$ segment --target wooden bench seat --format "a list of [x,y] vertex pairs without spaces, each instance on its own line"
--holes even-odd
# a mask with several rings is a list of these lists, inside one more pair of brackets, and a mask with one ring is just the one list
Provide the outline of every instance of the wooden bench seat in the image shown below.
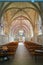
[[[8,52],[7,55],[9,56],[10,55],[14,55],[14,52]],[[0,57],[3,56],[4,56],[2,52],[0,55]]]
[[[18,42],[9,42],[9,43],[1,46],[0,49],[1,50],[2,50],[2,47],[5,46],[9,49],[8,50],[7,54],[10,55],[14,55],[14,53],[16,50],[18,46]],[[0,56],[4,54],[1,52],[0,55]]]
[[[25,45],[29,52],[33,55],[40,55],[41,56],[42,55],[43,57],[43,52],[40,52],[43,51],[43,46],[33,42],[26,42],[28,41],[24,42]],[[40,50],[40,51],[39,53],[38,50]],[[36,51],[36,50],[37,50],[38,51]]]

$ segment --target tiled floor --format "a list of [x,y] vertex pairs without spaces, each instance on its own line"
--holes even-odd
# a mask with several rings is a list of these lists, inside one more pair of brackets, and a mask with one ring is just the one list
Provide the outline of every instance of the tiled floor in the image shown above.
[[[18,45],[18,47],[16,51],[15,55],[13,59],[5,62],[0,63],[0,65],[43,65],[43,64],[42,60],[43,61],[42,59],[38,60],[40,59],[37,59],[37,62],[34,57],[32,57],[24,45],[22,44],[23,45]],[[41,61],[41,62],[40,63],[40,61]]]

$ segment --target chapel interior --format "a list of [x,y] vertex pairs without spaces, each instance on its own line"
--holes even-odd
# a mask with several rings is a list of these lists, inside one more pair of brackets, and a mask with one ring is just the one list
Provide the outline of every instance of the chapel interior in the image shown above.
[[33,2],[35,3],[29,2],[0,2],[0,65],[43,65],[43,2]]

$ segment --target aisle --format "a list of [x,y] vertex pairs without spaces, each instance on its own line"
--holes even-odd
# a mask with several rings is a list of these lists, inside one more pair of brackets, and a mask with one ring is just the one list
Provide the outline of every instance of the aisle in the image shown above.
[[[15,56],[14,61],[14,65],[35,65],[34,61],[33,60],[28,51],[24,45],[23,43],[19,43]],[[20,46],[20,44],[21,44],[21,45]]]

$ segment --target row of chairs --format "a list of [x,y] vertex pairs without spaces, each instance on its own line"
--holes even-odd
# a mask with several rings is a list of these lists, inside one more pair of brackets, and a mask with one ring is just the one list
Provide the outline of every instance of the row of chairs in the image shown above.
[[31,54],[32,55],[39,56],[43,56],[43,46],[33,42],[29,42],[25,41],[24,43],[27,48]]

